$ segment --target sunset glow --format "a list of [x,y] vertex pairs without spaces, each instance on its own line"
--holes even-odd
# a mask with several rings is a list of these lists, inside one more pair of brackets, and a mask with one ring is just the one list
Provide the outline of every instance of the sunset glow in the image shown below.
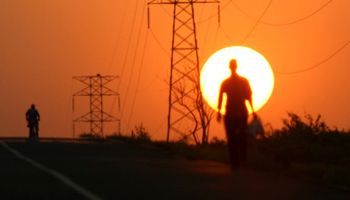
[[[269,63],[262,55],[253,49],[241,46],[234,46],[219,50],[208,59],[201,70],[201,88],[204,98],[213,109],[217,110],[218,95],[220,86],[223,80],[229,77],[231,73],[228,67],[231,59],[236,59],[238,66],[237,73],[242,76],[248,79],[253,93],[253,104],[256,111],[260,109],[269,99],[273,91],[274,85],[274,75]],[[226,110],[222,109],[221,112],[224,114]],[[225,97],[224,99],[224,105],[225,103]],[[251,110],[249,110],[250,114]]]
[[[173,36],[174,5],[167,1],[139,0],[117,1],[70,1],[54,0],[42,1],[1,1],[0,11],[0,41],[1,45],[0,62],[2,98],[0,110],[4,114],[0,121],[0,135],[4,137],[28,137],[28,131],[24,114],[33,102],[42,116],[40,124],[40,137],[78,137],[80,133],[87,133],[90,129],[89,122],[77,127],[75,136],[72,130],[72,120],[89,111],[89,98],[81,97],[76,99],[74,113],[72,111],[72,95],[81,88],[81,84],[72,80],[72,76],[97,75],[117,75],[119,79],[109,84],[121,96],[117,98],[104,98],[104,107],[105,111],[121,118],[121,133],[130,134],[134,127],[142,123],[155,140],[164,140],[168,124],[170,74]],[[178,35],[193,41],[181,44],[194,45],[196,40],[198,50],[199,68],[202,68],[211,55],[223,48],[243,44],[261,53],[272,66],[275,86],[269,86],[274,93],[258,113],[262,120],[275,128],[282,128],[286,112],[321,114],[330,126],[350,130],[350,106],[347,106],[350,100],[349,86],[350,60],[350,1],[345,0],[339,1],[324,0],[314,1],[254,1],[233,1],[225,0],[220,3],[219,10],[217,4],[194,2],[195,38],[190,27],[184,26],[178,31]],[[211,103],[215,109],[217,96],[216,92],[222,79],[228,76],[227,69],[227,62],[224,58],[222,67],[218,66],[209,72],[213,76],[203,82],[214,81],[204,86],[215,92],[204,91],[206,95],[212,95]],[[223,123],[212,120],[210,126],[210,137],[226,138]],[[115,123],[106,123],[105,128],[106,135],[113,134],[116,129]],[[187,20],[187,12],[181,12],[180,20]],[[164,2],[164,5],[150,5],[149,2]],[[190,62],[179,67],[191,67],[195,63]],[[258,91],[254,91],[255,101],[259,98]],[[176,54],[176,61],[186,55]],[[220,74],[221,70],[226,70],[226,74]],[[264,85],[267,78],[261,78]],[[239,60],[239,65],[246,61]]]

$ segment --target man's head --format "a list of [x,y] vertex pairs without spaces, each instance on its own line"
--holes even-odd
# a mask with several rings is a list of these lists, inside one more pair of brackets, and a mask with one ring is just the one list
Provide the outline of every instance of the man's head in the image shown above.
[[232,74],[236,73],[237,67],[237,61],[234,59],[233,58],[230,62],[229,67],[232,73]]
[[35,105],[33,103],[31,106],[32,109],[35,109]]

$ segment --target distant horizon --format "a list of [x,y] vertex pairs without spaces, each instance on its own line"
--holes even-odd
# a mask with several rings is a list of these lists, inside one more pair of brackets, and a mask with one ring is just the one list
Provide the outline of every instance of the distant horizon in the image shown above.
[[[0,124],[0,136],[26,136],[27,130],[24,114],[31,104],[35,103],[42,117],[40,124],[40,137],[72,137],[72,120],[80,114],[88,111],[87,100],[79,99],[76,112],[72,113],[72,94],[81,87],[72,80],[73,76],[102,74],[103,75],[116,75],[122,77],[117,82],[111,83],[111,87],[119,92],[121,99],[120,110],[113,99],[106,99],[105,110],[121,116],[122,132],[129,133],[136,126],[142,123],[154,138],[165,138],[168,107],[168,89],[172,35],[172,7],[152,5],[150,9],[150,29],[147,25],[147,1],[88,1],[83,3],[65,0],[32,0],[28,1],[5,1],[1,3],[0,12],[0,67],[2,96]],[[305,112],[317,117],[318,113],[331,128],[335,126],[341,129],[350,129],[349,107],[350,94],[346,89],[350,88],[349,73],[350,56],[349,34],[350,15],[348,11],[350,1],[307,1],[302,3],[293,1],[276,2],[264,1],[253,2],[240,0],[233,2],[229,0],[222,0],[221,5],[220,27],[217,16],[217,6],[207,5],[196,5],[195,11],[200,67],[216,50],[235,45],[243,45],[254,49],[261,53],[271,64],[275,78],[275,88],[269,101],[258,113],[264,123],[270,123],[277,128],[282,126],[282,119],[287,117],[287,112],[294,112],[302,117]],[[214,119],[210,130],[211,136],[225,137],[223,126]],[[86,131],[83,125],[77,128],[76,133]],[[299,72],[289,74],[283,72]]]

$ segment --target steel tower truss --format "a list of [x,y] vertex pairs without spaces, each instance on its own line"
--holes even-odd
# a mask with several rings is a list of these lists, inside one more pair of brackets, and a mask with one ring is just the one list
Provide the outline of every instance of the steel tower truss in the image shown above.
[[90,111],[83,115],[73,120],[73,136],[75,133],[75,124],[79,122],[86,122],[90,123],[90,134],[96,135],[103,136],[104,132],[104,123],[109,122],[117,122],[118,127],[116,131],[120,134],[120,119],[112,115],[105,112],[104,109],[104,97],[109,96],[117,96],[119,106],[119,93],[114,91],[107,86],[107,84],[114,80],[118,78],[117,76],[101,76],[99,73],[95,76],[77,76],[73,77],[73,79],[83,84],[85,87],[73,94],[73,112],[74,110],[74,99],[78,96],[82,96],[89,97],[89,105]]
[[208,122],[205,122],[201,112],[204,112],[204,107],[202,96],[200,90],[200,82],[199,78],[200,74],[198,51],[198,46],[196,34],[196,29],[194,4],[205,3],[215,3],[219,4],[219,0],[213,0],[209,1],[203,0],[199,1],[195,0],[155,0],[148,2],[148,5],[157,4],[167,4],[173,6],[173,29],[172,40],[170,74],[168,108],[167,141],[169,142],[170,136],[173,132],[182,135],[182,136],[193,135],[195,140],[197,140],[196,133],[203,127],[202,124]]

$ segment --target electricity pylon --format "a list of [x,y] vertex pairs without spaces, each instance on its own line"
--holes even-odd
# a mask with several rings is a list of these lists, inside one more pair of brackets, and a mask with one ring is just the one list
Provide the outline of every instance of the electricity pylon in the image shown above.
[[73,135],[75,135],[75,124],[78,122],[86,122],[90,123],[90,133],[94,135],[103,136],[104,132],[104,122],[117,122],[117,133],[120,133],[120,119],[112,115],[105,112],[104,109],[104,100],[103,102],[105,96],[117,96],[118,100],[118,105],[120,104],[119,99],[120,94],[107,87],[107,84],[114,80],[118,78],[117,76],[102,76],[98,74],[94,76],[74,76],[73,80],[79,81],[80,83],[84,84],[85,87],[73,94],[73,113],[74,111],[75,97],[82,96],[89,97],[89,112],[73,120]]
[[150,0],[147,5],[160,4],[173,5],[173,28],[172,41],[169,89],[168,106],[167,143],[169,141],[171,132],[179,133],[180,135],[185,136],[192,134],[197,143],[196,133],[202,129],[204,139],[208,130],[203,130],[209,128],[209,123],[208,119],[205,115],[205,110],[202,95],[200,89],[200,73],[198,51],[198,46],[196,32],[196,27],[194,5],[199,4],[214,3],[219,4],[220,0]]

